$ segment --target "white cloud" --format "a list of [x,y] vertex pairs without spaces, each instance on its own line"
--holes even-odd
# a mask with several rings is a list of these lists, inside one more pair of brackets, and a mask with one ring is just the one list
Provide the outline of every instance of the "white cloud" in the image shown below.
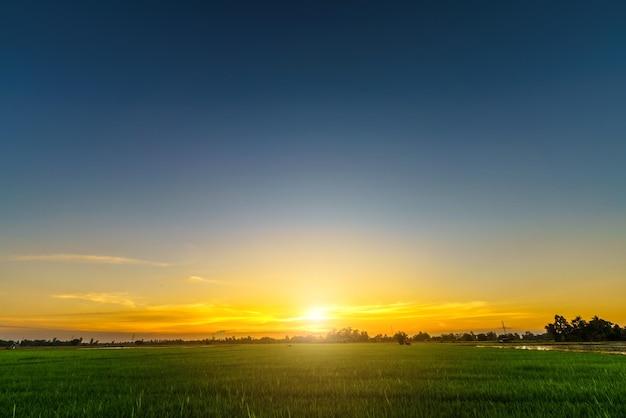
[[15,255],[2,257],[2,259],[13,261],[37,261],[52,262],[97,263],[106,264],[129,265],[142,265],[162,267],[170,266],[171,264],[123,257],[96,255],[72,254],[45,254],[43,255]]
[[93,293],[62,294],[56,295],[52,295],[52,297],[60,299],[74,299],[85,300],[93,302],[111,304],[121,305],[133,308],[137,306],[137,305],[133,300],[129,298],[128,293]]
[[191,276],[186,279],[187,282],[192,283],[203,283],[210,284],[227,285],[231,283],[225,281],[213,279],[208,279],[198,276]]

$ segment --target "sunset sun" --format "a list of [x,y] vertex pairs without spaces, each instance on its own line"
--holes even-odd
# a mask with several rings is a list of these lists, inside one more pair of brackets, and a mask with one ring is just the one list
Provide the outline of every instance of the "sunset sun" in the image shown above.
[[304,312],[303,319],[307,321],[312,323],[321,322],[332,318],[328,313],[328,308],[314,308]]

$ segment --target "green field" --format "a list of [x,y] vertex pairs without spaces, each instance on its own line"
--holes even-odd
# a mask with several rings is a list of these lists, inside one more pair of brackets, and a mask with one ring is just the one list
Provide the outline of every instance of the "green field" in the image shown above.
[[4,350],[0,354],[0,417],[79,416],[116,417],[216,416],[223,417],[309,417],[386,417],[542,416],[551,417],[626,417],[626,356],[607,354],[484,348],[454,344],[415,344],[411,346],[392,344],[344,344],[292,345],[265,345],[214,346],[205,348],[62,349]]

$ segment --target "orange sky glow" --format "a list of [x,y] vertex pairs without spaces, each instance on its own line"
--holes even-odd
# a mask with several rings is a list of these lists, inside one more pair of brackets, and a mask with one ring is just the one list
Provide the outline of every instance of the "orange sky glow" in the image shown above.
[[587,243],[543,240],[538,251],[522,238],[517,242],[483,242],[481,249],[462,247],[456,253],[449,248],[439,254],[410,239],[355,234],[351,237],[335,234],[307,234],[308,241],[301,236],[262,236],[264,245],[254,243],[260,236],[248,236],[209,257],[202,257],[203,249],[187,246],[179,255],[181,262],[105,255],[63,253],[51,254],[23,254],[3,257],[0,262],[13,280],[5,282],[0,298],[5,309],[0,318],[3,335],[14,338],[26,338],[34,336],[57,337],[80,334],[86,338],[93,336],[120,340],[132,335],[144,339],[167,338],[200,339],[236,335],[269,336],[324,335],[334,328],[350,327],[367,331],[370,335],[425,331],[431,333],[500,331],[504,321],[507,330],[541,332],[557,313],[567,317],[599,315],[609,320],[624,323],[620,292],[606,292],[601,305],[590,299],[579,288],[595,286],[587,278],[592,274],[618,289],[623,287],[619,273],[625,262],[609,251],[591,253],[591,247],[615,245],[614,239],[600,234]]

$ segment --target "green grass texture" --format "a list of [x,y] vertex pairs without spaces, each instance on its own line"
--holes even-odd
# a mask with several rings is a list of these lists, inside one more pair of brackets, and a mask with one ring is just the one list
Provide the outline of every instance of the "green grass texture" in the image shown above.
[[293,344],[220,346],[183,348],[72,349],[67,348],[7,350],[0,352],[0,417],[626,417],[626,356],[592,353],[499,349],[452,344],[415,344],[411,346],[365,343],[361,344]]

